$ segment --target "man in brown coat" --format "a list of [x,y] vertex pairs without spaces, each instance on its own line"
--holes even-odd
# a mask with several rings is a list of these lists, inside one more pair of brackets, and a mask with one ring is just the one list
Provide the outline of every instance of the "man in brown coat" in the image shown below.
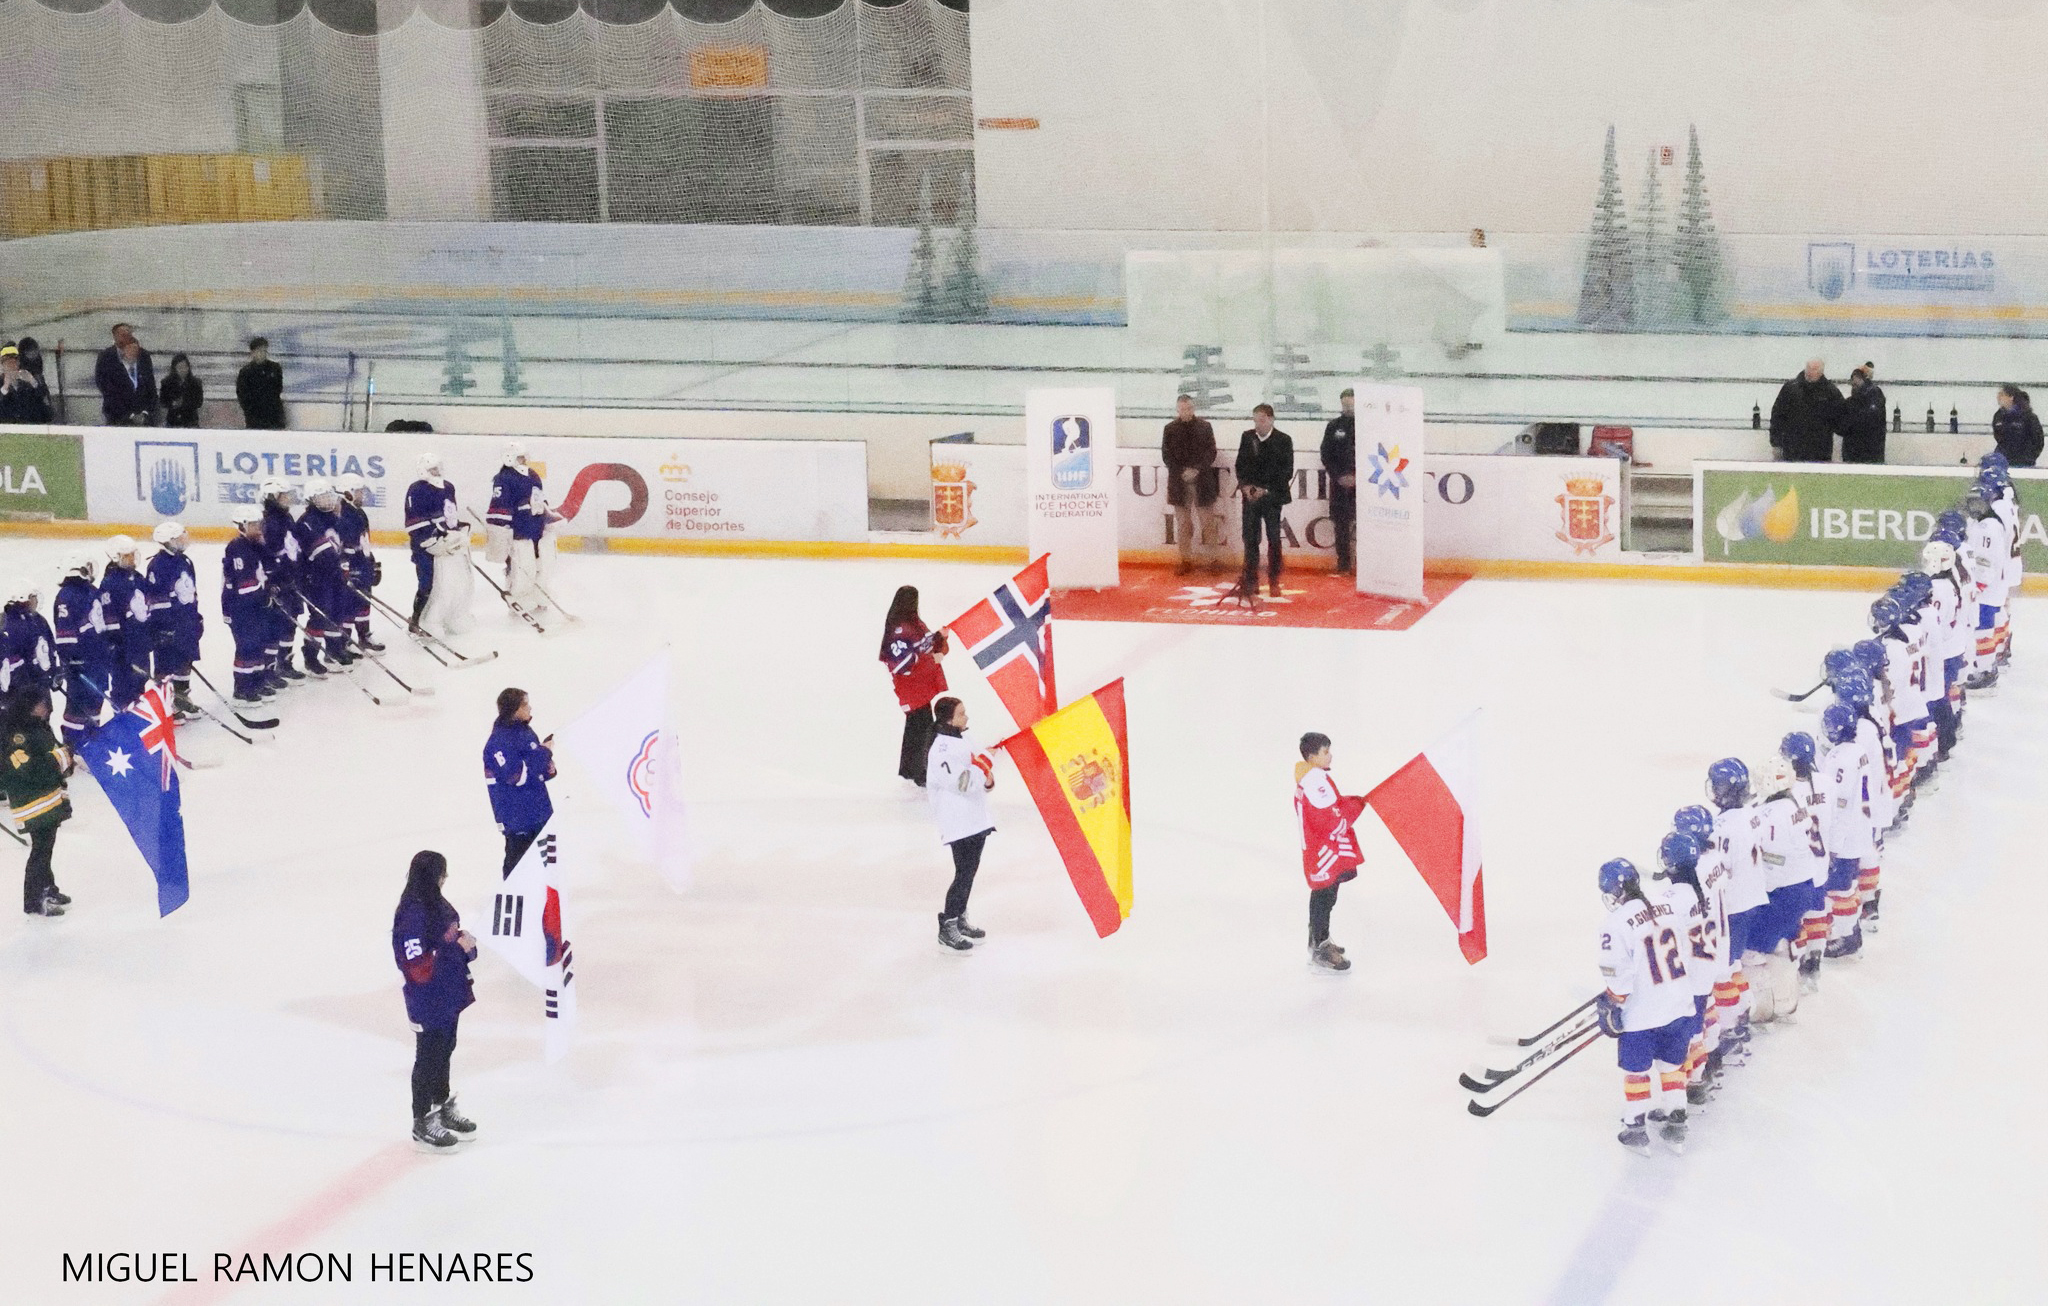
[[[1215,535],[1221,535],[1220,514],[1215,507],[1219,491],[1219,476],[1215,464],[1217,448],[1211,423],[1196,416],[1192,397],[1184,393],[1177,398],[1176,419],[1164,425],[1161,450],[1165,467],[1167,498],[1173,512],[1175,537],[1180,554],[1179,573],[1191,572],[1204,527],[1216,523]],[[1210,551],[1205,544],[1201,552],[1206,560]]]

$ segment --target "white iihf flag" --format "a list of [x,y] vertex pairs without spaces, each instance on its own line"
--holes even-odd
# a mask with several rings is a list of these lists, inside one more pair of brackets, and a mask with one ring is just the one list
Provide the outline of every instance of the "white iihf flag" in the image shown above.
[[475,937],[542,992],[545,1020],[544,1055],[550,1065],[566,1054],[577,1011],[572,950],[565,932],[562,893],[564,842],[552,825],[537,838],[511,872],[468,919],[483,923]]
[[666,648],[557,735],[560,743],[577,764],[590,773],[609,802],[618,809],[636,846],[673,890],[681,893],[690,880],[691,852],[686,809],[682,795],[678,736],[669,721],[669,653]]

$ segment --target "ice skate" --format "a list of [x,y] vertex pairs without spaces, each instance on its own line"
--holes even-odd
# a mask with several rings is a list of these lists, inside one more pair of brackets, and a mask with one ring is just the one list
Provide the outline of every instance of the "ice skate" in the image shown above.
[[1617,1135],[1618,1141],[1628,1150],[1640,1156],[1648,1157],[1651,1151],[1649,1134],[1640,1121],[1627,1126]]
[[1688,1125],[1687,1112],[1683,1107],[1671,1112],[1658,1126],[1657,1136],[1667,1149],[1677,1156],[1683,1154],[1688,1135]]
[[958,952],[970,951],[975,945],[972,940],[962,933],[960,919],[941,916],[939,922],[937,938],[940,945]]
[[978,941],[986,937],[986,932],[971,925],[964,914],[958,920],[959,932],[968,939]]
[[37,907],[31,908],[25,908],[25,914],[30,916],[59,917],[65,914],[65,907],[56,901],[55,895],[46,895]]
[[308,647],[304,654],[305,670],[305,676],[315,679],[325,679],[329,673],[329,669],[323,663],[318,652]]
[[1341,953],[1326,942],[1311,949],[1309,956],[1309,963],[1312,970],[1322,973],[1341,973],[1349,970],[1351,965]]
[[1858,928],[1874,934],[1879,930],[1879,912],[1882,889],[1875,889],[1863,906]]
[[1802,995],[1810,995],[1818,993],[1820,965],[1822,958],[1819,954],[1809,954],[1801,959],[1799,965],[1799,979],[1800,987]]
[[474,1122],[461,1115],[457,1109],[456,1098],[452,1096],[437,1108],[435,1113],[441,1126],[456,1137],[457,1141],[471,1141],[476,1133],[476,1126]]
[[68,907],[73,901],[71,896],[53,887],[45,895],[47,901],[51,901],[62,907]]
[[412,1140],[416,1149],[423,1152],[450,1152],[459,1144],[456,1135],[443,1125],[436,1110],[429,1110],[426,1114],[416,1119],[412,1134]]

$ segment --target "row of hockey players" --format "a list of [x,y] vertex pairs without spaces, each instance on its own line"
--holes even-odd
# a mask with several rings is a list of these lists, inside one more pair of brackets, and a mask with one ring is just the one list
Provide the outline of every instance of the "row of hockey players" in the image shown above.
[[1879,925],[1880,867],[1886,844],[1957,743],[1968,692],[1993,687],[2012,647],[2008,597],[2020,586],[2017,499],[2002,459],[1992,454],[1958,511],[1943,513],[1922,553],[1922,569],[1908,572],[1869,608],[1873,638],[1827,654],[1822,669],[1834,700],[1820,715],[1824,747],[1803,731],[1785,735],[1777,754],[1754,768],[1727,757],[1707,768],[1708,806],[1683,807],[1659,846],[1659,874],[1647,882],[1626,858],[1602,865],[1598,884],[1608,909],[1602,924],[1599,961],[1606,988],[1596,999],[1600,1029],[1616,1038],[1623,1079],[1622,1145],[1647,1155],[1653,1130],[1671,1151],[1684,1150],[1689,1114],[1717,1093],[1725,1070],[1748,1060],[1752,1028],[1791,1022],[1803,994],[1817,991],[1823,959],[1854,957]]
[[[386,647],[370,634],[371,590],[381,578],[381,565],[370,550],[366,482],[353,475],[336,484],[316,477],[302,486],[303,509],[294,515],[292,487],[278,480],[263,483],[258,507],[240,509],[230,518],[237,532],[223,553],[221,607],[235,642],[233,698],[244,705],[262,702],[295,681],[321,677],[355,663],[363,650],[375,654]],[[293,662],[295,650],[303,660],[303,672]]]

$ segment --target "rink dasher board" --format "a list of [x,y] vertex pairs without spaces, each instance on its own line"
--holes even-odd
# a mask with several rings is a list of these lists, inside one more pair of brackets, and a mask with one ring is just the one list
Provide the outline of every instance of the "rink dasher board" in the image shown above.
[[[1938,513],[1956,506],[1977,475],[1976,466],[1849,465],[1814,463],[1702,461],[1693,465],[1693,549],[1695,561],[1773,566],[1856,566],[1899,570],[1917,567]],[[2022,566],[2028,573],[2048,569],[2048,530],[2039,508],[2048,501],[2048,470],[2016,469],[2011,473],[2020,502],[2019,522]]]
[[[419,476],[418,457],[429,450],[438,454],[463,506],[481,515],[489,504],[491,479],[503,463],[508,441],[517,440],[545,481],[544,494],[570,533],[594,538],[854,542],[867,540],[867,459],[863,441],[733,440],[459,434],[275,432],[146,428],[46,428],[48,435],[75,435],[82,445],[85,519],[130,526],[177,519],[191,526],[228,526],[234,509],[257,502],[261,483],[277,478],[299,491],[309,479],[358,474],[368,483],[367,507],[373,531],[404,531],[404,491]],[[0,438],[22,429],[3,428]]]
[[[1424,549],[1426,559],[1615,563],[1624,560],[1620,535],[1629,510],[1627,480],[1618,459],[1424,453],[1421,471],[1402,492],[1425,499]],[[1027,540],[1025,447],[938,441],[930,443],[935,544],[1021,547]],[[1174,549],[1173,516],[1165,495],[1165,468],[1156,449],[1122,449],[1117,452],[1118,548],[1125,552],[1169,552]],[[1318,437],[1297,436],[1293,500],[1282,509],[1287,549],[1333,559],[1334,537],[1328,502],[1329,479],[1319,466]],[[1235,447],[1218,435],[1219,494],[1206,525],[1205,548],[1234,552],[1241,547],[1238,502],[1233,496]],[[1360,477],[1361,507],[1377,492]]]

